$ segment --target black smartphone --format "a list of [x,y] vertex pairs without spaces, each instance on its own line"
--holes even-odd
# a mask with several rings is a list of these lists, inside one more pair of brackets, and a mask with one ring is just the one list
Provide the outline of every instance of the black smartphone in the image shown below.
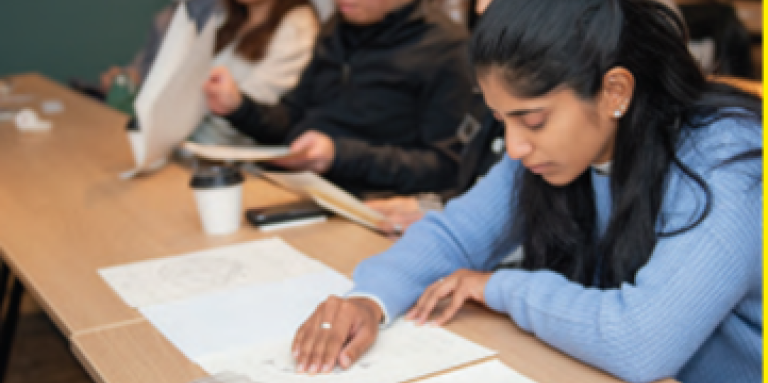
[[331,214],[313,201],[309,200],[303,200],[297,202],[280,205],[271,206],[263,208],[253,208],[246,210],[246,219],[253,225],[258,226],[274,224],[301,219],[326,216]]

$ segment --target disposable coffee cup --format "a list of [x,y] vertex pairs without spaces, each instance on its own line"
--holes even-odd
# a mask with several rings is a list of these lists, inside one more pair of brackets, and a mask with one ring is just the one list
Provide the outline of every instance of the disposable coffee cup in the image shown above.
[[194,193],[203,228],[208,235],[223,235],[232,233],[238,230],[241,224],[242,210],[242,190],[243,176],[235,167],[219,164],[206,164],[198,166],[192,178],[190,185]]

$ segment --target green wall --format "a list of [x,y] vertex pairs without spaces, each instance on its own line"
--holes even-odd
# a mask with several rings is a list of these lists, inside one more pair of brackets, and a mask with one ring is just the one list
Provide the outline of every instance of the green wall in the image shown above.
[[155,13],[168,4],[171,0],[0,0],[0,76],[24,72],[39,72],[63,82],[73,78],[96,81],[102,71],[113,65],[123,65],[129,63],[146,40]]

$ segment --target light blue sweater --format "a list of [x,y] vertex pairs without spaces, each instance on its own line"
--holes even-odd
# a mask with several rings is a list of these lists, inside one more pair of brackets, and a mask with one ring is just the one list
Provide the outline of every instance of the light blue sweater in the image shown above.
[[[485,299],[492,309],[508,314],[518,326],[567,354],[630,382],[649,382],[673,376],[685,383],[759,382],[761,378],[762,352],[762,263],[761,238],[762,202],[762,161],[748,161],[717,167],[722,161],[748,149],[762,148],[762,126],[736,126],[745,123],[731,119],[718,122],[695,132],[679,146],[678,157],[707,181],[713,193],[712,209],[707,219],[693,229],[679,235],[660,239],[649,262],[638,272],[635,284],[626,283],[617,289],[586,288],[550,271],[529,271],[506,269],[494,272],[485,289]],[[362,262],[355,271],[353,294],[373,295],[383,304],[388,319],[399,316],[412,306],[427,286],[461,268],[490,271],[520,243],[520,236],[512,230],[515,215],[514,176],[520,164],[506,156],[480,183],[465,195],[450,203],[442,214],[431,214],[408,230],[407,235],[386,252]],[[704,207],[704,192],[673,166],[662,209],[665,218],[663,228],[670,230],[687,225]],[[602,234],[611,213],[610,179],[593,171],[592,176],[597,205],[599,230]]]

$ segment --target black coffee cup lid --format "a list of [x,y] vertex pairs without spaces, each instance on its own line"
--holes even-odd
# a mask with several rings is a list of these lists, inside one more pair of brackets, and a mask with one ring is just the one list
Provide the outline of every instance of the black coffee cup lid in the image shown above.
[[137,119],[135,117],[131,117],[126,124],[126,130],[129,131],[136,131],[136,132],[140,131],[140,130]]
[[195,172],[190,183],[190,187],[197,189],[204,189],[225,187],[239,184],[243,182],[244,178],[237,168],[233,166],[223,165],[211,165],[207,166],[200,166]]

